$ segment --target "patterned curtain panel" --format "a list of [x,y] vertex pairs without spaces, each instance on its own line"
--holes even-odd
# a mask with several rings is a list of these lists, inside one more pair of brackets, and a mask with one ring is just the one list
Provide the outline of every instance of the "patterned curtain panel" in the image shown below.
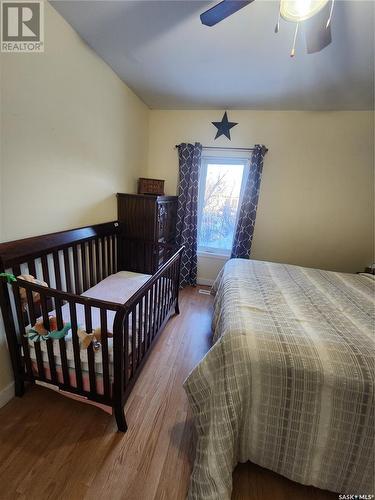
[[197,215],[198,193],[199,170],[201,161],[202,145],[198,143],[193,144],[183,143],[178,146],[179,160],[179,174],[177,224],[176,230],[177,236],[177,244],[186,246],[181,263],[181,271],[180,286],[196,285],[197,269]]
[[256,216],[263,165],[264,157],[268,150],[264,145],[255,145],[252,154],[248,176],[241,205],[232,247],[231,258],[250,258],[251,248]]

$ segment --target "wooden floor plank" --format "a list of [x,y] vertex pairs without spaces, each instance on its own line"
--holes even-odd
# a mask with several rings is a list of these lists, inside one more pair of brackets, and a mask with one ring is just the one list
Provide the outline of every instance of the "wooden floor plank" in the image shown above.
[[[45,388],[35,387],[28,390],[23,398],[13,400],[0,410],[0,499],[34,500],[54,499],[75,500],[89,499],[128,500],[185,500],[194,457],[195,435],[192,418],[182,384],[189,373],[209,349],[211,336],[212,297],[198,293],[198,289],[191,288],[183,291],[181,299],[181,314],[168,322],[130,396],[125,409],[129,429],[126,434],[117,433],[114,419],[98,409],[66,398]],[[248,462],[240,465],[234,471],[233,500],[266,500],[273,498],[280,500],[327,500],[337,498],[335,494],[299,485]]]

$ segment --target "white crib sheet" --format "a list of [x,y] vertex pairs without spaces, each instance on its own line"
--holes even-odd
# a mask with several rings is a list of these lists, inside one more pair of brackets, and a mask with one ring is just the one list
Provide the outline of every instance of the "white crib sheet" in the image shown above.
[[[109,276],[82,294],[82,296],[124,304],[151,276],[149,275],[125,271],[122,271]],[[68,363],[69,368],[74,368],[74,355],[71,329],[65,338]],[[76,304],[77,322],[78,326],[86,330],[84,305]],[[92,328],[100,328],[100,310],[97,308],[91,308]],[[95,352],[95,369],[96,373],[103,373],[102,364],[102,348]],[[87,349],[80,349],[81,369],[88,372]],[[60,349],[58,340],[53,340],[53,348],[56,365],[61,365]],[[110,368],[110,375],[112,375],[113,351],[113,342],[112,338],[108,338],[108,352]],[[107,328],[109,333],[112,333],[115,311],[107,311]],[[62,308],[63,322],[70,322],[70,315],[69,304],[65,304]],[[43,359],[44,362],[48,363],[47,345],[46,341],[40,341]],[[36,362],[35,343],[29,339],[29,348],[31,360]],[[51,316],[55,315],[54,310],[48,314]],[[26,329],[26,332],[30,329],[29,325]]]

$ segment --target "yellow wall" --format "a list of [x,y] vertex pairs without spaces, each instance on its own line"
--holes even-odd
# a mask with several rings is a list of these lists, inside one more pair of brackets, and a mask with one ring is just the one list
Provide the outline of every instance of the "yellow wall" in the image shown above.
[[[45,8],[45,54],[1,54],[2,145],[1,158],[1,181],[0,236],[3,241],[116,219],[115,192],[120,191],[135,191],[137,178],[142,175],[146,160],[148,125],[148,109],[95,53],[87,47],[73,30],[47,2]],[[4,336],[0,333],[0,391],[12,381]]]
[[[232,141],[223,138],[213,141],[216,129],[211,125],[211,121],[220,121],[223,111],[207,110],[192,111],[182,110],[165,111],[155,110],[150,112],[150,126],[148,175],[166,179],[166,192],[173,195],[176,190],[178,169],[177,154],[174,144],[198,141],[205,145],[241,147],[263,142],[269,149],[265,162],[252,253],[253,258],[327,269],[354,272],[359,271],[374,260],[372,248],[374,194],[373,196],[374,144],[373,112],[321,112],[229,111],[229,120],[240,123],[232,131]],[[208,280],[214,278],[222,262],[205,258],[199,258],[199,277]]]

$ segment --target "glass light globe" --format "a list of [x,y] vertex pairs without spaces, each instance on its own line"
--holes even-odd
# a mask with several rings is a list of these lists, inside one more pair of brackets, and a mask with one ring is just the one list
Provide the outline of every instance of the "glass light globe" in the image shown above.
[[299,22],[308,19],[318,13],[330,0],[281,0],[280,5],[280,14],[286,21]]

